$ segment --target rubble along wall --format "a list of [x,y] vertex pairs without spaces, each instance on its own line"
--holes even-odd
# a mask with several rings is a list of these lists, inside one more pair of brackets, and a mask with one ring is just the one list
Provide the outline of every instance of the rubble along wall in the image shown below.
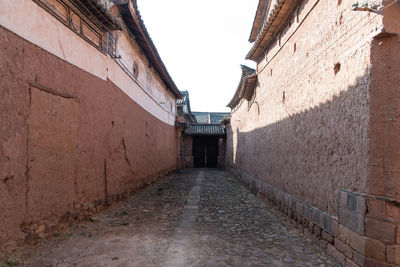
[[106,202],[110,202],[153,180],[158,176],[176,168],[176,135],[174,126],[162,121],[146,111],[109,80],[104,80],[65,61],[36,46],[4,28],[0,26],[0,203],[0,248],[10,251],[24,241],[34,240],[50,232],[67,226],[71,220],[83,217],[103,208]]

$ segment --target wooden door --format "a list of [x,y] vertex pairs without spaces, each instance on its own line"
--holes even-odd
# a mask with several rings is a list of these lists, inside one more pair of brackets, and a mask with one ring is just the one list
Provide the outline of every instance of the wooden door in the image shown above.
[[193,150],[194,164],[194,168],[217,168],[218,144],[218,138],[213,136],[206,136],[208,137],[200,136],[194,136],[193,139]]

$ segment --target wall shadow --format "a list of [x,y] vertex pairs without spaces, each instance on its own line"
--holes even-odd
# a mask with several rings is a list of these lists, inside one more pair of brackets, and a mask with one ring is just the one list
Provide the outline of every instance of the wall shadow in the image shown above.
[[[227,165],[278,188],[303,201],[335,216],[337,215],[337,192],[339,188],[344,188],[354,191],[364,192],[368,177],[369,127],[369,84],[370,70],[366,69],[363,75],[357,78],[355,83],[328,101],[320,104],[303,112],[291,115],[270,125],[260,127],[248,132],[240,131],[240,122],[235,122],[233,113],[231,123],[227,128],[227,144],[226,151]],[[280,105],[287,105],[287,101]]]

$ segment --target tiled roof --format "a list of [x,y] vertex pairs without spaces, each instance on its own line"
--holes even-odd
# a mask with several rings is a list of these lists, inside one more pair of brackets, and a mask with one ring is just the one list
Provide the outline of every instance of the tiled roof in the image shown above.
[[255,16],[251,32],[249,39],[249,42],[254,42],[257,37],[258,34],[263,23],[263,19],[264,19],[266,14],[267,8],[271,1],[269,0],[259,0],[259,2]]
[[225,135],[225,130],[224,125],[220,124],[188,124],[184,131],[186,135],[215,136],[221,136]]
[[230,116],[230,113],[218,112],[192,112],[192,113],[195,117],[198,123],[211,124],[217,124],[224,120],[226,118]]
[[97,25],[101,29],[106,32],[109,31],[122,29],[121,22],[111,14],[107,5],[106,1],[96,0],[86,1],[88,0],[74,0],[73,3],[84,15],[88,17],[88,19]]
[[187,103],[188,103],[189,99],[189,92],[187,91],[180,91],[180,93],[181,93],[183,97],[177,100],[177,105],[183,105]]
[[[268,9],[267,14],[262,26],[259,29],[258,36],[254,39],[254,32],[252,32],[252,36],[250,41],[254,40],[254,43],[246,58],[254,61],[258,61],[265,53],[266,50],[279,32],[285,26],[287,22],[290,18],[295,7],[299,4],[300,0],[276,0],[274,7],[270,6]],[[262,5],[258,7],[262,9]]]
[[121,14],[123,22],[125,23],[128,30],[134,38],[139,46],[143,51],[153,67],[154,67],[167,87],[177,98],[183,97],[169,74],[146,28],[139,11],[137,4],[137,0],[115,0],[114,3],[118,8],[120,14]]
[[231,100],[228,104],[227,106],[233,109],[237,106],[240,101],[240,99],[244,98],[248,100],[250,100],[252,96],[257,83],[257,75],[255,70],[244,65],[241,65],[242,71],[242,75],[238,86]]

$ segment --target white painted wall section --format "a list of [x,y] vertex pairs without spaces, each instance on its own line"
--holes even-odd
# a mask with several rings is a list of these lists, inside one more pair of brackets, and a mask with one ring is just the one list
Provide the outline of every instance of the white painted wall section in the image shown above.
[[[115,61],[91,45],[31,0],[0,0],[0,25],[13,32],[28,41],[40,47],[46,51],[71,64],[104,80],[110,79],[115,84],[128,96],[145,110],[160,120],[170,125],[175,125],[175,107],[171,112],[171,106],[160,102],[175,102],[175,98],[159,83],[155,77],[152,78],[152,83],[157,86],[156,93],[152,95],[144,89],[145,86],[126,73]],[[126,41],[124,44],[124,49],[131,50],[124,53],[130,57],[128,62],[132,61],[131,57],[136,55],[136,51],[132,46],[128,49]],[[138,58],[138,62],[143,66],[143,62]]]

